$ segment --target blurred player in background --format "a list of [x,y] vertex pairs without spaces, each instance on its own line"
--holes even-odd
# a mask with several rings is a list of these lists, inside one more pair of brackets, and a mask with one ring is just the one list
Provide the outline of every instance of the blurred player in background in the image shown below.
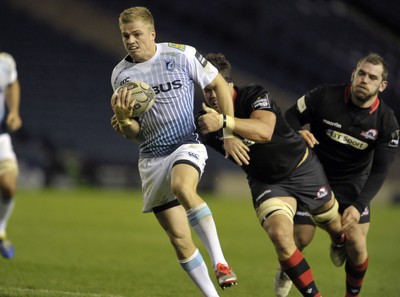
[[0,253],[3,257],[8,259],[13,257],[15,252],[11,243],[7,238],[6,230],[7,224],[13,210],[15,202],[15,196],[17,187],[18,167],[16,156],[13,149],[11,139],[9,132],[13,132],[19,129],[22,125],[22,121],[19,114],[20,100],[20,87],[17,75],[16,63],[12,56],[7,53],[2,52],[0,55],[0,120],[1,124],[0,129],[0,188],[1,192],[0,201]]
[[250,163],[242,166],[247,175],[254,205],[259,221],[274,245],[280,264],[303,296],[321,296],[316,284],[310,267],[300,251],[296,247],[293,235],[293,217],[298,205],[302,205],[312,213],[315,221],[330,234],[332,241],[338,244],[343,243],[344,237],[342,232],[341,219],[337,209],[337,202],[332,193],[322,167],[313,151],[308,149],[303,139],[286,122],[278,106],[267,91],[259,85],[234,86],[231,75],[231,65],[222,54],[209,53],[206,57],[219,71],[229,84],[231,93],[231,99],[234,103],[234,117],[225,115],[219,106],[218,95],[208,85],[203,91],[206,101],[211,108],[203,105],[204,111],[198,118],[199,130],[203,133],[204,143],[225,155],[222,139],[222,129],[227,128],[240,137],[245,144],[249,146]]
[[[341,266],[346,262],[345,268],[346,274],[346,297],[358,296],[361,288],[368,265],[367,238],[370,222],[370,202],[382,186],[397,152],[399,144],[399,126],[393,112],[379,97],[379,93],[383,92],[387,86],[388,69],[386,63],[380,55],[372,53],[359,60],[351,76],[351,83],[343,85],[322,85],[308,92],[302,97],[287,111],[286,118],[293,128],[303,136],[309,147],[313,148],[323,165],[330,184],[340,205],[339,210],[342,215],[342,223],[347,239],[345,245],[331,246],[331,259],[336,266]],[[295,217],[295,237],[298,248],[302,250],[311,242],[316,228],[306,211],[298,210]],[[276,277],[277,290],[282,292],[281,296],[287,296],[290,288],[290,280],[286,279],[283,273]],[[303,128],[304,124],[310,124],[310,131]]]
[[[152,86],[156,93],[155,102],[151,109],[138,117],[131,118],[133,103],[130,99],[130,92],[125,87],[112,95],[112,107],[115,114],[111,119],[114,129],[123,134],[126,138],[138,141],[140,145],[139,166],[144,202],[143,212],[153,212],[168,236],[182,267],[205,296],[218,296],[202,257],[192,240],[190,226],[194,229],[209,253],[215,274],[222,289],[238,283],[236,276],[225,260],[220,244],[212,214],[206,203],[197,193],[197,186],[204,169],[207,157],[206,149],[199,139],[194,122],[194,82],[198,83],[202,88],[207,87],[216,91],[220,97],[219,102],[224,113],[233,114],[232,102],[227,84],[216,68],[209,63],[192,46],[169,43],[155,43],[156,36],[153,17],[146,7],[132,7],[122,12],[119,19],[123,43],[128,54],[114,69],[112,75],[112,86],[114,90],[128,81],[143,81]],[[233,156],[239,164],[248,163],[247,147],[238,139],[227,134],[223,140],[228,156]]]

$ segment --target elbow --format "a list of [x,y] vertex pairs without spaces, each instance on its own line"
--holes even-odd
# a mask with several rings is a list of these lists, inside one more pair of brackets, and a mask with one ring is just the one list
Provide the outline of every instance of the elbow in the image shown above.
[[272,139],[272,134],[270,133],[259,133],[256,138],[257,138],[256,142],[265,143],[270,142]]

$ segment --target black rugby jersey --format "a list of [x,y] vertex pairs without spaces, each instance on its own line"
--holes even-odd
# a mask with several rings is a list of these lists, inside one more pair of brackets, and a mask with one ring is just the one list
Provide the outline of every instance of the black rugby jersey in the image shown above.
[[[234,97],[234,115],[238,118],[249,118],[251,114],[254,110],[267,110],[273,112],[276,116],[276,124],[271,141],[266,143],[256,143],[243,139],[244,143],[249,146],[250,150],[249,154],[250,158],[249,165],[243,165],[242,168],[249,176],[262,182],[275,182],[287,176],[294,170],[305,154],[306,149],[306,145],[302,138],[291,128],[284,118],[279,107],[266,90],[261,86],[254,84],[241,87],[234,86],[238,96]],[[202,136],[204,143],[224,155],[223,140],[222,129]],[[229,159],[234,162],[232,158]]]
[[399,126],[393,111],[378,96],[371,108],[361,108],[355,105],[351,100],[350,85],[321,85],[310,91],[297,101],[286,113],[286,119],[296,131],[301,130],[303,125],[310,124],[310,129],[319,143],[314,149],[323,165],[329,181],[334,182],[358,177],[366,183],[358,197],[353,197],[355,205],[360,212],[366,207],[381,187],[387,175],[389,166],[393,161],[399,145]]

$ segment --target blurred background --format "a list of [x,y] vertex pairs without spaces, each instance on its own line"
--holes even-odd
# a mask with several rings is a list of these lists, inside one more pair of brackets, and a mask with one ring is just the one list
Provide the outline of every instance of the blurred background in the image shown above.
[[[189,43],[201,52],[223,52],[233,64],[235,84],[254,82],[264,84],[284,111],[307,90],[321,83],[348,83],[352,70],[359,58],[371,52],[380,53],[389,64],[389,86],[381,97],[395,112],[399,121],[400,117],[400,27],[397,14],[400,9],[400,2],[385,0],[378,1],[300,0],[285,1],[275,0],[213,0],[127,1],[85,0],[1,0],[0,5],[0,51],[10,52],[16,60],[21,86],[21,112],[24,125],[22,130],[12,135],[20,166],[20,187],[29,188],[53,187],[66,188],[80,186],[113,187],[140,187],[137,166],[138,147],[115,133],[109,124],[112,113],[109,101],[112,93],[110,78],[112,69],[125,56],[118,25],[118,18],[121,11],[127,7],[139,5],[147,6],[152,12],[156,21],[157,42]],[[237,196],[247,195],[247,184],[240,169],[209,150],[210,158],[200,186],[200,190],[221,191]],[[400,202],[400,158],[397,158],[378,200]],[[201,92],[197,91],[196,111],[202,100]]]

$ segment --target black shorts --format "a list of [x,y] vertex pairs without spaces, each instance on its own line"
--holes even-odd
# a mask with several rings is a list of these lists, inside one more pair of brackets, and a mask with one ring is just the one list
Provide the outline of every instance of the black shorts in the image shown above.
[[[248,180],[252,196],[254,209],[257,209],[261,203],[271,198],[282,197],[294,197],[299,205],[311,212],[327,203],[331,197],[331,189],[324,172],[322,166],[313,151],[309,150],[308,158],[289,175],[285,178],[272,183],[261,182],[253,177],[248,176]],[[265,168],[266,174],[268,174],[268,168]]]
[[[335,196],[339,203],[339,213],[343,214],[343,212],[361,192],[367,178],[368,176],[364,175],[341,181],[334,181],[330,183]],[[299,207],[294,218],[295,224],[304,224],[315,225],[307,212],[303,208]],[[369,204],[361,214],[359,224],[368,223],[370,222],[370,209]]]

